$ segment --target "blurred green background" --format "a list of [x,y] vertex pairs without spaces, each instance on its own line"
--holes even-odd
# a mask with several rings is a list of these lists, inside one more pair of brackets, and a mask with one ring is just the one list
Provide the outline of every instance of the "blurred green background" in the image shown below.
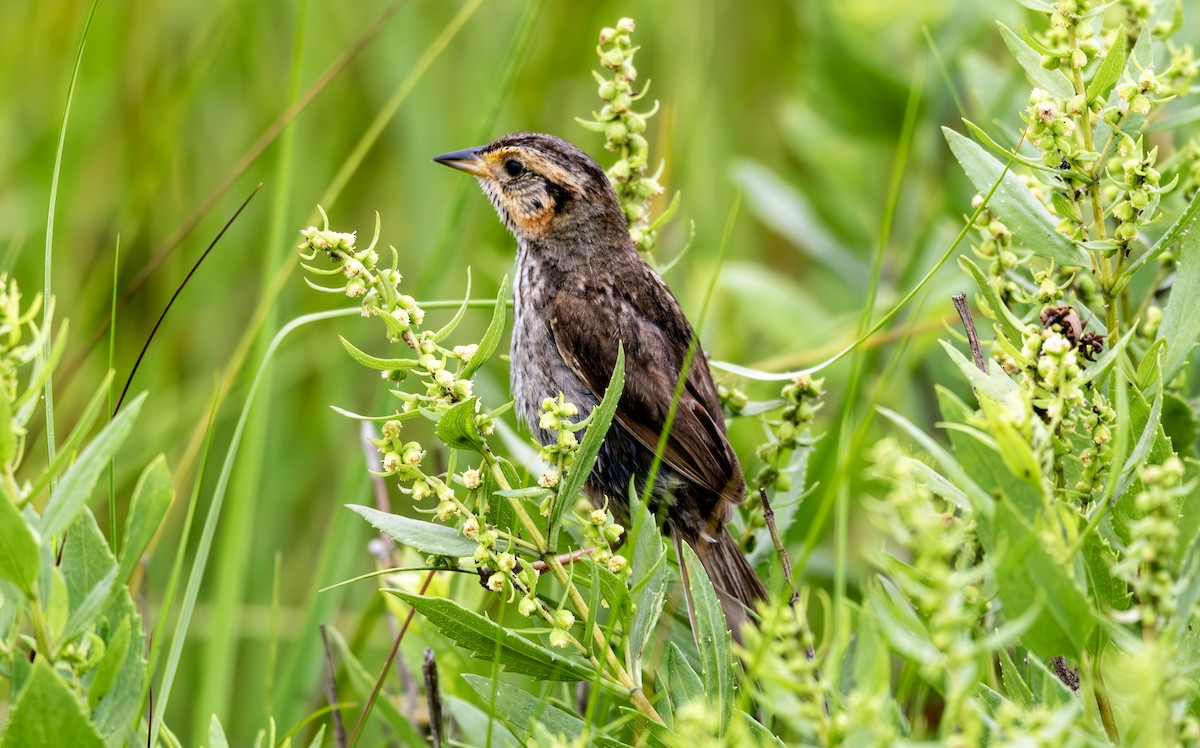
[[[141,598],[148,625],[154,625],[195,467],[196,439],[218,385],[231,388],[221,406],[200,516],[264,345],[285,322],[300,314],[346,303],[308,290],[294,271],[296,235],[322,200],[335,228],[369,234],[378,211],[385,241],[398,248],[408,291],[423,300],[462,298],[468,264],[474,271],[473,297],[490,297],[513,262],[513,243],[471,181],[431,163],[429,157],[523,129],[565,136],[606,164],[601,137],[577,125],[595,106],[596,32],[627,15],[637,20],[638,73],[662,108],[648,130],[653,157],[665,159],[667,196],[682,192],[681,212],[661,235],[659,258],[676,256],[695,222],[695,247],[666,278],[690,314],[697,313],[715,266],[723,221],[738,189],[745,196],[702,337],[713,358],[779,370],[815,364],[855,338],[898,154],[906,158],[895,216],[887,237],[876,317],[916,283],[957,233],[972,193],[949,154],[938,126],[959,127],[959,115],[1014,131],[1029,86],[1014,74],[993,20],[1018,28],[1025,14],[1016,4],[951,0],[736,2],[685,0],[600,3],[408,0],[365,45],[355,41],[391,6],[383,2],[100,2],[86,45],[65,141],[55,223],[52,285],[59,318],[70,318],[70,343],[56,383],[59,430],[69,425],[108,368],[106,332],[118,240],[116,380],[123,384],[155,320],[192,265],[256,184],[264,185],[181,294],[138,371],[132,390],[151,390],[150,404],[118,467],[119,512],[141,467],[158,451],[168,455],[181,495],[146,569]],[[390,406],[379,380],[343,355],[338,333],[378,354],[383,339],[368,321],[348,319],[304,328],[286,341],[254,408],[167,719],[186,744],[198,741],[213,711],[240,743],[272,714],[284,731],[321,703],[319,620],[350,634],[371,671],[380,663],[388,639],[374,582],[317,595],[318,587],[373,569],[367,525],[340,505],[371,502],[357,426],[326,406],[373,413]],[[0,9],[0,261],[31,294],[41,286],[48,199],[71,67],[89,9],[85,2],[5,0]],[[933,342],[954,319],[949,296],[966,285],[953,264],[865,353],[863,393],[929,425],[934,382],[949,381]],[[827,370],[828,404],[819,421],[829,432],[813,460],[807,482],[815,484],[788,539],[799,554],[814,516],[829,497],[836,422],[849,366]],[[828,524],[818,524],[804,576],[815,587],[829,584]],[[360,50],[281,131],[282,116],[340,56]],[[482,372],[479,387],[495,405],[505,400],[506,366],[498,360]],[[851,507],[851,571],[873,541]],[[751,470],[755,427],[736,424],[733,433]],[[403,102],[371,140],[372,122],[405,90]],[[533,25],[527,49],[506,75],[527,18]],[[484,329],[488,315],[480,310],[468,317],[463,340]],[[900,141],[910,98],[917,118],[909,144]],[[330,200],[330,184],[345,169],[344,188]],[[277,560],[279,613],[271,614]],[[854,423],[872,414],[863,396]],[[852,497],[863,484],[853,466]]]

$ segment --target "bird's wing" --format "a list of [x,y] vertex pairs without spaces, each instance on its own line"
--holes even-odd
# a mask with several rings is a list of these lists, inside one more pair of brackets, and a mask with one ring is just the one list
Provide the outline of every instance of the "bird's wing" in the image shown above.
[[[639,304],[618,293],[602,327],[597,325],[595,305],[568,291],[560,291],[551,303],[550,324],[558,351],[570,369],[600,398],[615,368],[619,342],[624,346],[627,376],[615,420],[647,450],[656,451],[678,382],[680,368],[691,331],[674,301],[664,289],[667,299],[655,299],[659,303]],[[704,507],[704,514],[710,517],[718,500],[739,504],[744,485],[737,459],[727,440],[718,397],[701,351],[696,350],[663,453],[663,462],[674,472],[699,487],[705,488],[714,498],[714,506]]]

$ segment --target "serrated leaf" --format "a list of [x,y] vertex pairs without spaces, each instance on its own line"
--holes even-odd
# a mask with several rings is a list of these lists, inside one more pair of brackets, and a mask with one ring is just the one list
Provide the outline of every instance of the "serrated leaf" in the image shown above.
[[510,283],[509,278],[506,274],[502,279],[497,296],[492,318],[472,357],[465,365],[461,379],[466,379],[471,377],[493,354],[497,348],[505,327],[507,309],[510,293]]
[[[495,715],[503,720],[506,725],[528,733],[532,732],[532,725],[536,723],[546,728],[550,734],[567,738],[568,742],[578,740],[587,726],[583,720],[543,699],[534,696],[522,689],[503,686],[497,687],[491,678],[473,674],[463,674],[462,678],[471,686],[485,703],[492,707]],[[594,738],[595,734],[589,730],[589,737]]]
[[394,595],[410,605],[423,615],[446,636],[475,657],[489,662],[497,660],[502,667],[511,672],[557,681],[591,680],[595,675],[593,668],[585,662],[555,652],[515,633],[452,600],[444,598],[422,596],[404,590],[388,589],[387,593]]
[[616,364],[601,401],[592,412],[591,419],[572,464],[561,483],[557,499],[552,507],[549,521],[551,541],[551,547],[556,547],[558,531],[567,508],[574,505],[576,496],[582,489],[591,472],[615,414],[624,387],[625,363],[623,346],[619,341]]
[[63,553],[62,562],[72,608],[76,611],[91,604],[98,589],[108,583],[111,589],[106,605],[95,618],[97,625],[93,630],[104,636],[108,648],[114,647],[113,637],[124,620],[129,622],[130,641],[123,661],[114,664],[118,669],[113,685],[92,712],[92,721],[107,744],[122,744],[132,722],[144,704],[141,700],[146,679],[145,640],[140,617],[125,586],[105,582],[116,577],[117,564],[91,512],[85,510],[67,530],[68,540]]
[[952,151],[979,194],[986,195],[996,186],[988,206],[1011,231],[1015,239],[1038,255],[1067,267],[1090,267],[1090,261],[1086,254],[1056,230],[1057,222],[1020,179],[982,147],[961,134],[943,127],[944,135]]
[[1032,48],[1017,34],[1002,23],[997,22],[1002,37],[1011,54],[1035,83],[1040,87],[1061,98],[1069,98],[1074,95],[1073,86],[1060,69],[1050,70],[1041,67],[1041,54]]
[[1120,78],[1125,69],[1127,50],[1127,36],[1122,25],[1117,31],[1114,43],[1109,49],[1092,80],[1088,85],[1086,90],[1087,102],[1092,102],[1101,97],[1106,96],[1108,92]]
[[70,642],[90,628],[96,621],[109,599],[114,587],[116,579],[116,568],[111,568],[107,574],[103,577],[89,590],[84,598],[71,606],[69,617],[60,637],[63,642]]
[[636,607],[630,627],[631,650],[635,659],[639,658],[655,632],[665,601],[669,576],[666,559],[666,544],[648,507],[631,491],[630,501],[631,527],[627,529],[626,547],[632,547],[631,563],[632,595]]
[[0,491],[0,578],[16,584],[27,597],[32,597],[33,583],[37,577],[40,566],[39,544],[25,518],[12,501],[5,491]]
[[1091,532],[1084,539],[1082,550],[1090,588],[1098,602],[1102,610],[1125,610],[1129,607],[1130,593],[1126,582],[1112,574],[1111,570],[1117,560],[1115,553],[1107,541],[1095,532]]
[[686,571],[685,582],[689,589],[689,597],[694,610],[696,639],[700,656],[701,676],[709,706],[719,714],[719,734],[723,735],[731,718],[733,706],[733,672],[731,654],[731,635],[719,599],[705,570],[694,550],[686,543],[679,543],[679,547],[683,557],[682,562]]
[[473,397],[455,404],[445,411],[437,421],[436,432],[440,441],[453,448],[482,453],[484,442],[475,421],[476,415],[477,399]]
[[1200,231],[1190,230],[1184,235],[1179,254],[1174,282],[1164,312],[1157,336],[1167,341],[1167,354],[1163,368],[1163,382],[1172,382],[1192,356],[1200,337],[1200,314],[1196,314],[1196,301],[1200,296]]
[[122,583],[128,581],[141,557],[157,532],[173,501],[174,495],[172,478],[164,455],[159,454],[144,470],[135,488],[126,520],[124,536],[120,554],[118,580]]
[[31,674],[10,713],[0,743],[0,748],[30,748],[36,746],[70,746],[74,748],[104,748],[104,744],[95,728],[88,719],[86,712],[70,687],[55,674],[44,657],[38,657],[33,665]]
[[359,349],[343,337],[339,336],[340,342],[351,358],[364,367],[380,371],[387,371],[416,368],[419,363],[413,358],[381,358],[370,355]]
[[62,533],[71,523],[89,498],[101,471],[105,469],[114,455],[131,431],[146,397],[144,392],[128,404],[96,437],[83,451],[78,458],[65,473],[53,491],[42,516],[41,531],[43,542]]
[[429,554],[456,557],[473,556],[478,546],[476,542],[463,536],[457,529],[442,525],[409,518],[380,511],[373,508],[353,504],[345,506],[361,516],[382,532],[402,544]]
[[112,688],[129,651],[131,636],[130,619],[123,619],[106,644],[105,652],[100,661],[91,672],[91,679],[87,694],[89,709],[94,709]]
[[700,677],[687,661],[684,655],[675,642],[669,642],[666,658],[667,696],[673,715],[678,715],[681,708],[686,704],[705,695],[703,684]]

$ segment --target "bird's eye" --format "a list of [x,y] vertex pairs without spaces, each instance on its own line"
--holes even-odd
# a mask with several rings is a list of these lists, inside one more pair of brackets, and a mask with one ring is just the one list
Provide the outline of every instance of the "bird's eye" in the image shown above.
[[504,168],[507,174],[511,177],[516,177],[524,173],[525,167],[518,161],[514,159],[509,159],[504,164]]

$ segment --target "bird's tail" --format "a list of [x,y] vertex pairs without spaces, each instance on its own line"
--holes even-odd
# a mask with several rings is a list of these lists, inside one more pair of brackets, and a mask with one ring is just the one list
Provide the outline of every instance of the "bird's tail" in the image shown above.
[[[726,620],[735,641],[741,642],[740,628],[750,619],[748,611],[753,611],[759,601],[767,600],[767,590],[733,538],[723,527],[714,538],[683,539],[694,549],[712,584],[721,603]],[[694,634],[695,630],[694,608],[686,573],[686,566],[680,563],[684,576],[684,589]],[[675,533],[675,542],[679,551],[680,533]]]

